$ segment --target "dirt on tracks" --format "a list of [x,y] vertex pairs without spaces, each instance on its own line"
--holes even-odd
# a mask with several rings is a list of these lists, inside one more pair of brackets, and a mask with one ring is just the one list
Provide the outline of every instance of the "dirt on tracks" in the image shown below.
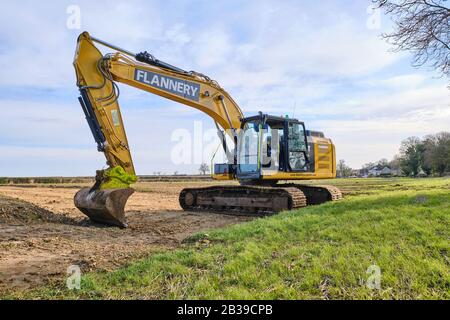
[[183,239],[195,233],[249,220],[250,217],[224,215],[213,213],[183,212],[178,204],[178,192],[188,184],[159,183],[150,187],[143,185],[144,192],[136,192],[128,201],[126,211],[129,227],[125,229],[103,226],[91,222],[73,206],[73,197],[77,189],[73,188],[0,186],[0,293],[15,290],[24,290],[45,284],[49,281],[64,280],[69,266],[78,265],[82,272],[97,270],[113,270],[135,258],[141,257],[155,249],[164,248],[174,248],[180,245]]

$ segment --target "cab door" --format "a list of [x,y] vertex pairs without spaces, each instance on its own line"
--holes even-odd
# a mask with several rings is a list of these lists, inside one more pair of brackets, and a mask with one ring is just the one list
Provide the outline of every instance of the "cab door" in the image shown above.
[[286,130],[287,132],[287,160],[288,158],[287,165],[289,171],[307,171],[308,157],[308,150],[306,132],[303,123],[299,122],[288,122]]

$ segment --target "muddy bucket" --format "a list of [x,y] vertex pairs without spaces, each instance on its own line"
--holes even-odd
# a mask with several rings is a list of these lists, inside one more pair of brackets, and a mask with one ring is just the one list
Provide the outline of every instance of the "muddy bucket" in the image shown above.
[[127,225],[124,210],[127,200],[133,193],[135,189],[129,188],[98,190],[93,190],[87,187],[88,188],[83,188],[77,192],[74,198],[74,203],[77,208],[91,219],[96,222],[122,227],[127,227]]

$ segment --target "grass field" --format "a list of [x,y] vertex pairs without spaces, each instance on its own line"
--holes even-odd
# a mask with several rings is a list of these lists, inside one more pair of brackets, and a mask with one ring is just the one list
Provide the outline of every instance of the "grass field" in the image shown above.
[[[232,226],[206,233],[200,233],[185,240],[185,244],[180,249],[160,251],[112,272],[91,273],[83,275],[80,290],[68,290],[62,282],[27,292],[18,292],[6,298],[80,298],[97,299],[109,298],[130,299],[137,298],[160,299],[380,299],[450,299],[450,179],[403,179],[342,179],[325,182],[340,187],[346,195],[342,201],[309,207]],[[380,287],[370,289],[366,283],[372,283],[379,267],[380,273]]]

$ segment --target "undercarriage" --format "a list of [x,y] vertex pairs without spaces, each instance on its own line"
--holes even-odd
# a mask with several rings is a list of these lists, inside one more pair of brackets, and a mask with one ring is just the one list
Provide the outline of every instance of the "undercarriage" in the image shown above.
[[300,208],[309,205],[320,204],[329,201],[337,201],[343,197],[339,189],[333,186],[322,185],[318,186],[294,184],[280,184],[273,187],[267,186],[249,186],[245,185],[237,186],[221,186],[194,188],[187,188],[182,190],[179,197],[180,206],[185,210],[193,210],[214,211],[227,214],[262,215],[273,214],[282,211]]

